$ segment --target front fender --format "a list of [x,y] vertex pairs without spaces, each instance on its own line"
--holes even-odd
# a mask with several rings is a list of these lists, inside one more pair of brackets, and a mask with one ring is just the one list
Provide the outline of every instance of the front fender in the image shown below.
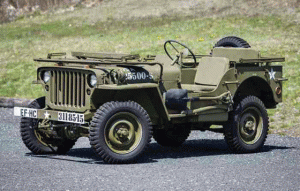
[[153,125],[155,125],[169,121],[170,121],[170,118],[162,96],[160,92],[159,85],[155,83],[142,83],[138,84],[129,84],[123,85],[111,84],[98,86],[95,90],[92,96],[92,102],[95,108],[96,109],[100,107],[104,103],[112,101],[134,101],[141,105],[147,112],[151,119]]

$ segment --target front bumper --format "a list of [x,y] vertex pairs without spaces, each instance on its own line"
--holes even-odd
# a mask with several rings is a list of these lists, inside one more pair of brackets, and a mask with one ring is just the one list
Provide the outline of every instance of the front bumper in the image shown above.
[[85,119],[90,118],[90,113],[81,113],[67,112],[51,110],[39,109],[30,108],[20,107],[14,107],[14,114],[15,116],[19,116],[29,118],[41,119],[45,119],[55,121],[73,123],[79,124],[83,124],[85,123]]

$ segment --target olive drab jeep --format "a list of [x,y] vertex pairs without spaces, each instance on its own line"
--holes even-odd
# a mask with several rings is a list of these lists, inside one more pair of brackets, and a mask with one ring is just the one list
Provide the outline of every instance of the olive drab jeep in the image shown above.
[[262,57],[259,51],[252,49],[246,41],[238,37],[230,36],[219,40],[208,55],[198,55],[182,43],[172,40],[166,41],[164,45],[165,55],[149,55],[145,57],[127,54],[72,52],[72,58],[66,56],[66,53],[50,53],[46,58],[33,59],[38,62],[50,62],[56,64],[51,67],[38,67],[37,72],[37,79],[34,83],[42,85],[46,96],[35,100],[27,107],[14,107],[14,114],[21,117],[21,135],[24,143],[33,153],[40,154],[52,153],[63,154],[69,151],[79,137],[89,137],[90,143],[96,154],[109,163],[124,163],[135,162],[148,146],[152,137],[162,146],[180,146],[188,137],[192,130],[207,130],[224,133],[226,142],[231,150],[235,152],[255,152],[262,148],[267,137],[269,121],[266,109],[275,108],[278,103],[282,101],[282,82],[286,80],[282,75],[282,66],[271,64],[275,62],[283,62],[285,58],[275,57]]

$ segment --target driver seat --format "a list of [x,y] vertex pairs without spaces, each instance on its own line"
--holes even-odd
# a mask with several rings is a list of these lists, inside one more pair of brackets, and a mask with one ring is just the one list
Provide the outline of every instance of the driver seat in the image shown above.
[[200,61],[198,66],[197,69],[194,81],[194,84],[181,84],[182,89],[187,89],[188,91],[199,92],[208,91],[212,91],[216,89],[222,78],[226,72],[229,68],[229,59],[224,57],[203,57]]

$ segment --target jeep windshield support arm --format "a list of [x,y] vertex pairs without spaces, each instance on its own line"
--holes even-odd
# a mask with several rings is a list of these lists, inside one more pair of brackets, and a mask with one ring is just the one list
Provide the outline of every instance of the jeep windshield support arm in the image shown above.
[[95,53],[77,52],[71,52],[72,56],[75,57],[79,59],[89,59],[87,58],[98,59],[116,60],[120,61],[135,60],[140,58],[141,57],[137,54],[131,55],[133,54],[129,54],[111,53],[103,53],[105,52],[99,53]]

